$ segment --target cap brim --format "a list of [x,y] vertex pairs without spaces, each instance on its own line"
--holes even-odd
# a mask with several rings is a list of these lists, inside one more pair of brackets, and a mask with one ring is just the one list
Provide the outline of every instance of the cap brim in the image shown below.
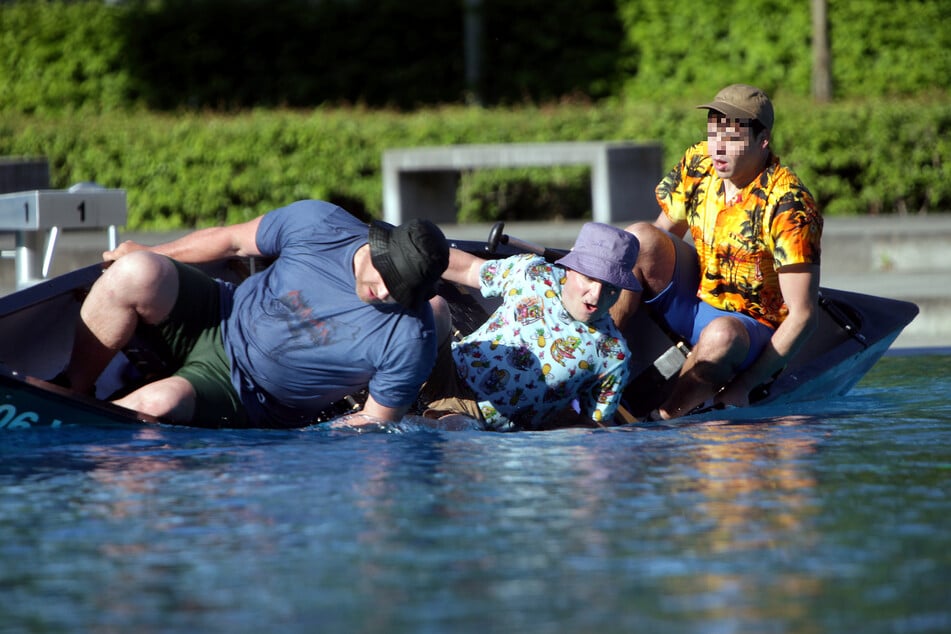
[[755,114],[727,103],[715,101],[710,103],[696,106],[697,109],[702,109],[713,110],[733,119],[745,119],[758,120]]

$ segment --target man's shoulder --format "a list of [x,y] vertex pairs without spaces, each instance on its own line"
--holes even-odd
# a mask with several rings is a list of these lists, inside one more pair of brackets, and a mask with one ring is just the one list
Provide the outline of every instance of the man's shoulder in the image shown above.
[[684,152],[682,161],[685,169],[694,171],[699,169],[708,170],[712,170],[712,160],[709,155],[707,141],[700,141],[687,148]]
[[434,314],[431,305],[425,301],[417,310],[409,309],[396,304],[378,305],[364,304],[365,307],[370,309],[368,313],[377,315],[369,319],[375,319],[381,322],[391,322],[401,342],[427,339],[431,337],[434,332],[435,324]]
[[503,258],[500,262],[509,264],[511,266],[529,267],[534,265],[546,263],[543,257],[533,253],[522,253]]
[[492,273],[493,278],[501,276],[503,279],[507,279],[514,275],[528,275],[541,273],[546,269],[550,270],[553,267],[543,257],[530,253],[523,253],[514,255],[499,259],[489,260],[482,267],[487,267]]
[[352,230],[366,227],[366,225],[339,206],[325,201],[308,199],[294,202],[268,212],[261,221],[270,225],[306,228],[321,228],[322,230],[338,228]]
[[770,207],[775,207],[777,211],[792,209],[802,210],[818,217],[819,213],[818,206],[811,192],[791,167],[785,165],[776,160],[767,169],[764,184],[765,199]]
[[662,183],[666,183],[668,188],[678,187],[688,191],[700,190],[705,191],[704,183],[708,182],[715,174],[712,160],[709,155],[706,141],[699,141],[685,150],[677,167],[667,175]]
[[276,255],[283,254],[288,247],[297,244],[308,244],[308,249],[334,251],[347,245],[366,241],[368,226],[338,206],[323,201],[311,200],[302,200],[266,213],[262,219],[257,232],[258,245],[265,254]]
[[784,191],[789,190],[804,190],[808,191],[802,180],[790,165],[782,162],[778,157],[774,156],[766,170],[767,179],[772,189]]

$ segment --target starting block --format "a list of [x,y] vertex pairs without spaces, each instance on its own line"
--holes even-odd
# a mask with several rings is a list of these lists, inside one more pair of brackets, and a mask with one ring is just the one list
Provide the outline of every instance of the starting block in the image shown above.
[[97,185],[84,183],[75,185],[67,190],[35,190],[0,194],[0,232],[14,232],[16,237],[15,250],[2,252],[1,256],[16,259],[16,281],[18,289],[34,284],[47,277],[51,269],[57,237],[61,230],[106,229],[109,250],[116,248],[118,241],[117,227],[125,225],[127,217],[126,190],[104,188]]

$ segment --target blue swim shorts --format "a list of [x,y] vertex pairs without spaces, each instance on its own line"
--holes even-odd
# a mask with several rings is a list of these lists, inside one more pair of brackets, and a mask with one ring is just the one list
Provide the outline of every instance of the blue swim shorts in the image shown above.
[[669,234],[675,246],[676,256],[675,267],[671,282],[658,294],[645,302],[656,314],[664,319],[672,331],[684,338],[692,347],[698,341],[701,331],[713,320],[719,317],[727,317],[738,319],[745,327],[750,339],[750,349],[739,370],[747,369],[759,356],[771,338],[774,330],[746,314],[718,309],[697,298],[700,276],[698,256],[693,246],[681,239]]

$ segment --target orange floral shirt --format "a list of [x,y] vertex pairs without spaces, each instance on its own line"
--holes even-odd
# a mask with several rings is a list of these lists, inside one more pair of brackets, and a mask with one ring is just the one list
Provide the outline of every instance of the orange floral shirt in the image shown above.
[[775,329],[789,314],[779,287],[777,269],[790,264],[819,264],[823,221],[812,196],[792,170],[781,165],[777,156],[772,156],[766,169],[731,201],[725,201],[724,183],[716,174],[704,140],[689,148],[680,162],[657,186],[656,195],[662,210],[673,222],[685,220],[688,224],[699,256],[701,275],[698,297],[719,309],[744,313]]

